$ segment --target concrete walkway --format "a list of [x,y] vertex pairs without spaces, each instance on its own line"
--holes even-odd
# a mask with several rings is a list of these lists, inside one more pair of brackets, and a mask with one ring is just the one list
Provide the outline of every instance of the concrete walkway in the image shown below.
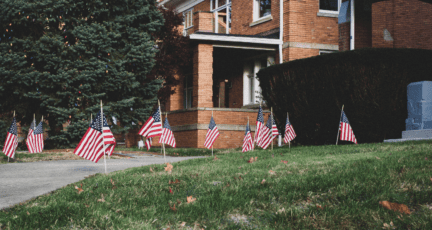
[[[87,176],[98,173],[105,173],[104,161],[102,157],[97,164],[88,160],[72,160],[46,161],[26,163],[22,163],[0,164],[0,209],[9,207],[58,189],[69,184],[82,180]],[[147,154],[143,155],[138,156],[128,159],[107,159],[107,171],[108,173],[129,168],[157,164],[164,164],[164,156]],[[174,157],[166,156],[166,162],[175,162],[198,158],[205,158],[204,156],[192,157]]]

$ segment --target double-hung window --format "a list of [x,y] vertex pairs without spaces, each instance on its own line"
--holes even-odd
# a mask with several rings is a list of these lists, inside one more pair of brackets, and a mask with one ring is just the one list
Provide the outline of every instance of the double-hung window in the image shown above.
[[253,21],[257,21],[266,18],[271,17],[271,0],[252,0],[254,1],[253,12]]
[[186,31],[190,28],[193,27],[193,8],[188,10],[184,12],[183,13],[183,17],[184,31]]
[[341,0],[319,0],[319,12],[326,13],[331,13],[338,14],[341,3]]
[[211,13],[212,11],[214,15],[214,21],[213,26],[214,24],[213,32],[218,33],[222,33],[229,34],[231,29],[231,0],[211,0],[210,9]]

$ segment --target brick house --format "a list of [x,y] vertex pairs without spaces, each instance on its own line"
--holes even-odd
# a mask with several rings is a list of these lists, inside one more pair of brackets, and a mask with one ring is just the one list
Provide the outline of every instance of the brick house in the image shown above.
[[[432,4],[417,0],[293,0],[162,0],[159,4],[175,8],[184,17],[183,34],[190,37],[194,53],[193,60],[193,71],[180,81],[184,82],[175,88],[176,92],[161,109],[168,114],[168,118],[176,139],[178,147],[204,148],[204,141],[212,112],[221,135],[214,144],[214,148],[232,148],[241,147],[246,123],[250,120],[252,133],[254,133],[258,106],[261,100],[259,83],[254,77],[259,69],[270,65],[328,53],[366,47],[423,48],[432,49],[430,22],[431,22]],[[266,107],[265,120],[270,112]],[[158,138],[152,142],[156,145]],[[133,139],[138,142],[139,137]]]

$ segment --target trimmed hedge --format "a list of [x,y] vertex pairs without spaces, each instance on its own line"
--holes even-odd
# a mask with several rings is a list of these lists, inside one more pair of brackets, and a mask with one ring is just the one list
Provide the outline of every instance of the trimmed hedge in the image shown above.
[[306,145],[335,144],[337,135],[342,105],[345,105],[344,109],[359,143],[381,142],[385,139],[401,138],[401,133],[405,128],[405,120],[407,116],[407,85],[412,82],[432,80],[432,51],[417,49],[366,48],[350,51],[340,52],[296,60],[268,67],[260,70],[257,75],[262,89],[264,99],[269,107],[273,107],[279,130],[283,134],[287,112],[297,134],[295,142]]

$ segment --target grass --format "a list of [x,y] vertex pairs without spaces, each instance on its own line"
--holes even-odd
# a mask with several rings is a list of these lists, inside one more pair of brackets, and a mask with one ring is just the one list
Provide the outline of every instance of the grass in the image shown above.
[[[242,153],[238,150],[218,151],[216,160],[210,157],[174,163],[171,175],[163,169],[165,165],[151,165],[114,172],[107,175],[99,174],[16,206],[0,211],[0,224],[2,229],[164,229],[203,229],[384,229],[386,225],[400,229],[432,229],[432,191],[431,187],[432,165],[432,141],[367,144],[335,146],[308,146],[288,148],[275,148],[272,152],[268,150],[256,150],[252,152]],[[411,215],[403,214],[381,207],[377,202],[385,200],[407,205],[412,211]],[[258,157],[256,162],[246,163],[250,157]],[[79,194],[75,188],[81,184],[84,191]],[[187,204],[187,196],[191,196],[197,200]],[[180,183],[168,184],[178,178]],[[170,186],[173,193],[168,192]]]
[[[211,156],[212,154],[212,150],[210,149],[184,148],[172,148],[167,146],[166,145],[165,150],[166,155],[181,156]],[[140,149],[137,147],[134,147],[130,148],[115,148],[114,152],[129,151],[141,151],[162,154],[161,147],[151,147],[151,149],[147,151],[144,147],[144,149]],[[213,150],[213,154],[223,154],[239,150],[241,150],[241,148],[236,148],[238,149],[215,149]]]

